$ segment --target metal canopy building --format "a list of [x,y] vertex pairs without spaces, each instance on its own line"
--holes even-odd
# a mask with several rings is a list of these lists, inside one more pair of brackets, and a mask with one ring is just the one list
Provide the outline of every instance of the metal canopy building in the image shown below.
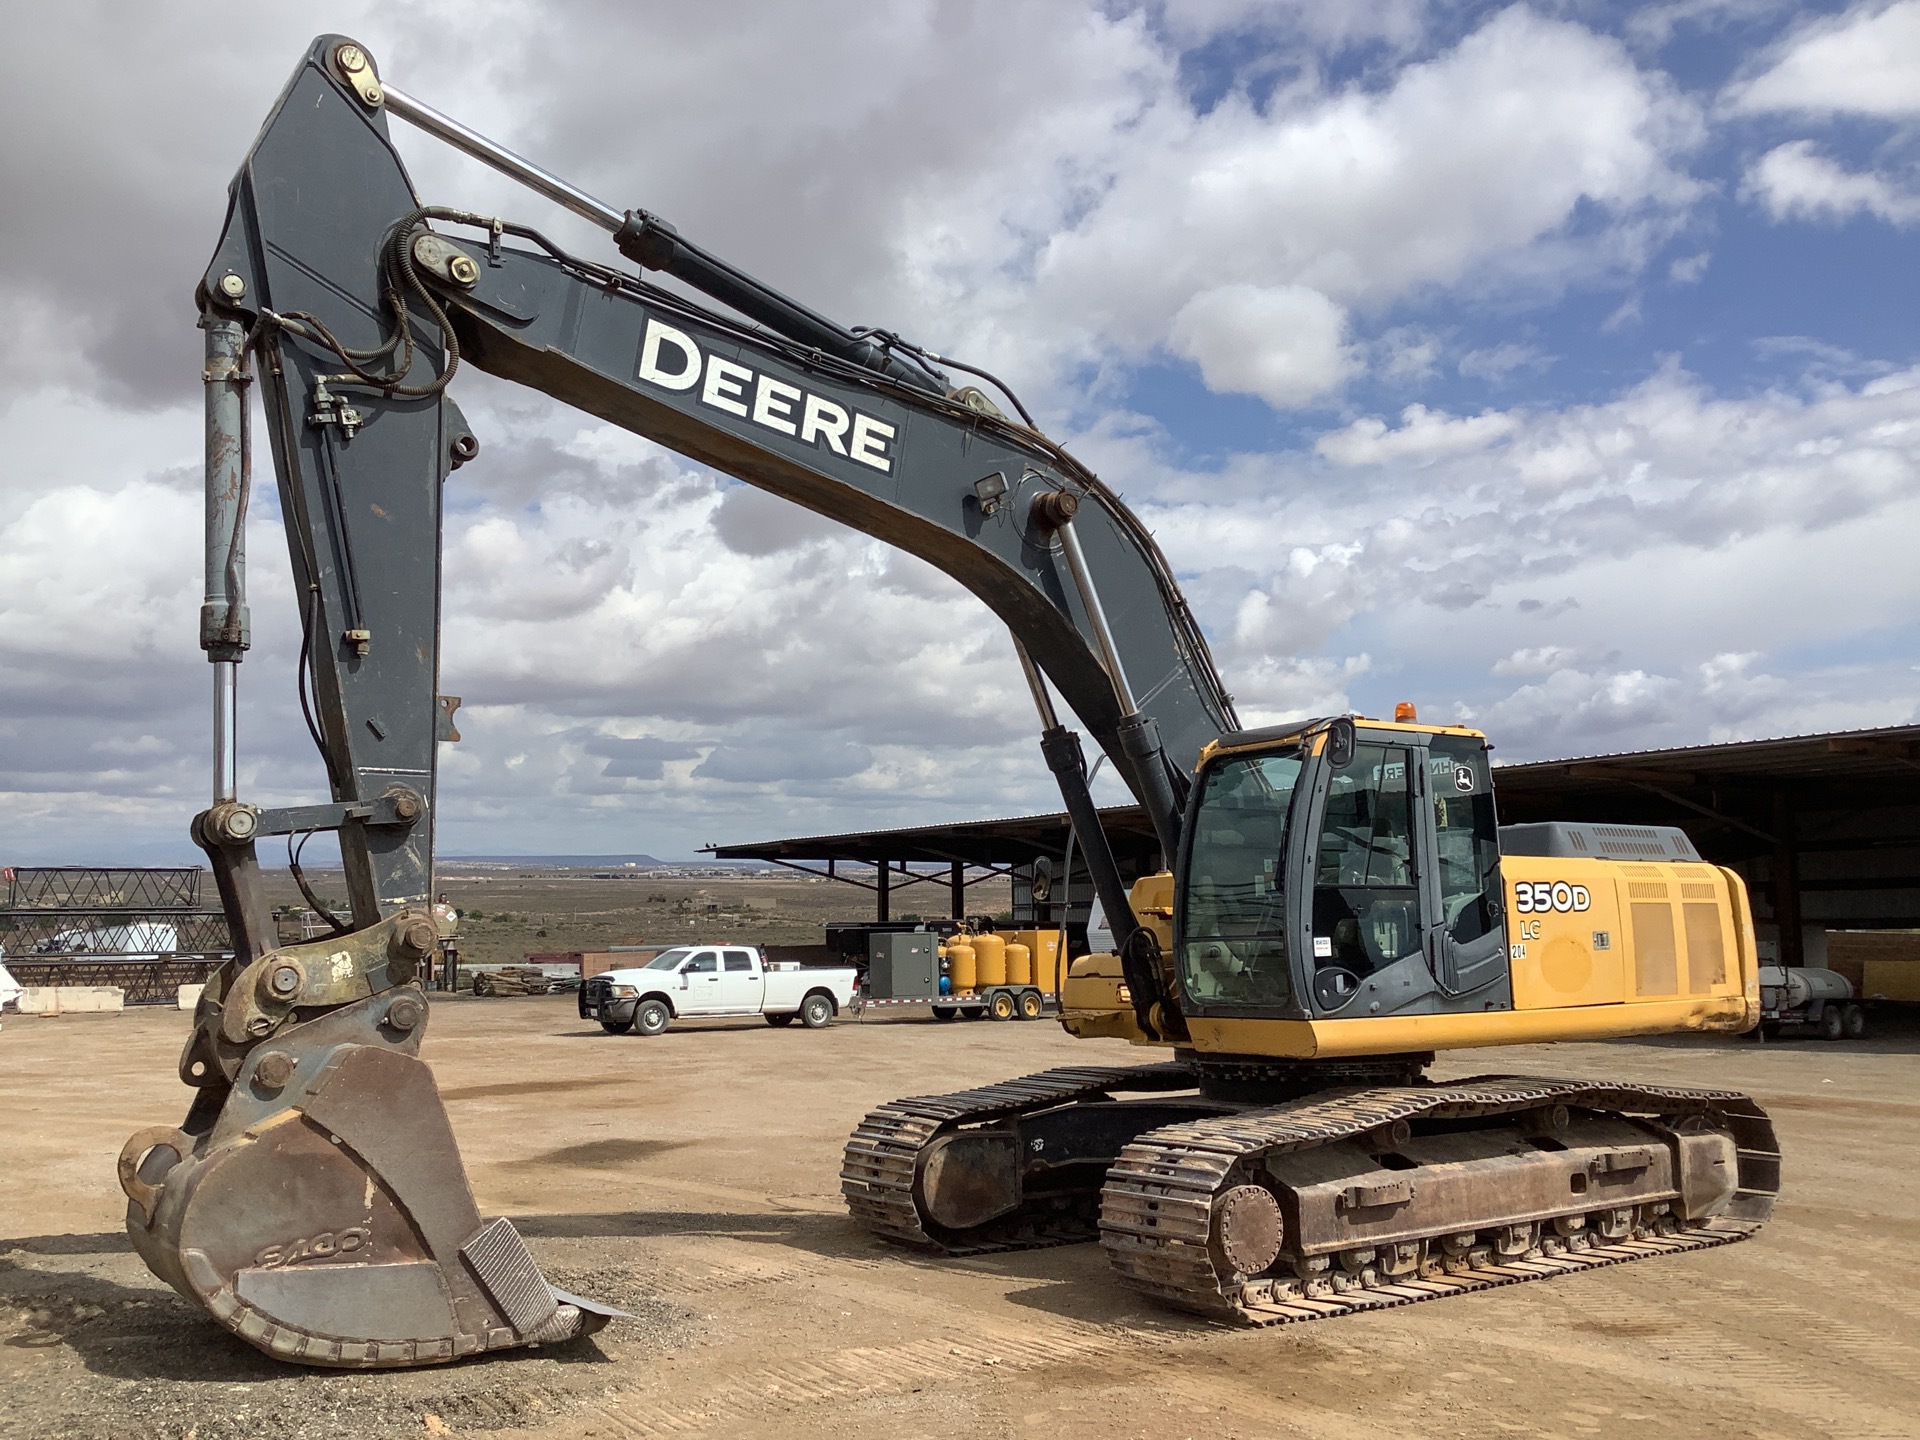
[[1748,883],[1763,939],[1776,939],[1784,963],[1821,963],[1828,930],[1920,927],[1920,725],[1501,766],[1495,774],[1501,819],[1507,823],[1555,819],[1676,825],[1686,830],[1706,858],[1736,869]]
[[[876,920],[892,920],[893,899],[913,885],[936,885],[947,890],[947,911],[955,920],[966,915],[966,889],[994,877],[1011,876],[1016,880],[1014,912],[1016,923],[1058,924],[1064,903],[1069,921],[1085,922],[1092,884],[1078,856],[1073,856],[1071,883],[1055,887],[1067,858],[1070,825],[1064,813],[902,829],[797,838],[710,848],[718,859],[765,861],[874,891]],[[1138,806],[1105,808],[1099,813],[1124,879],[1131,880],[1158,867],[1158,843],[1150,821]],[[1036,873],[1048,877],[1038,898],[1033,892]]]
[[[1557,819],[1680,826],[1709,860],[1735,868],[1748,882],[1761,935],[1787,963],[1821,963],[1827,929],[1920,928],[1920,725],[1499,766],[1495,782],[1503,824]],[[878,919],[890,918],[892,897],[906,885],[941,884],[949,889],[951,914],[964,914],[965,886],[1002,873],[1030,880],[1040,860],[1057,873],[1068,839],[1066,816],[1048,815],[715,847],[717,858],[770,861],[862,885],[876,893]],[[1127,879],[1158,865],[1152,827],[1137,807],[1115,807],[1101,813]],[[1016,916],[1042,924],[1058,922],[1058,906],[1029,901],[1026,885],[1015,885]],[[1070,895],[1070,918],[1084,920],[1089,885],[1077,860]],[[846,863],[874,868],[856,876],[840,871]]]

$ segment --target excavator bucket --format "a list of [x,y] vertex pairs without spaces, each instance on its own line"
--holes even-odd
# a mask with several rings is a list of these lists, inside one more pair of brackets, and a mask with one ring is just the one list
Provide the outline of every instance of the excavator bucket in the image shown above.
[[129,1235],[150,1268],[235,1334],[270,1355],[307,1364],[348,1368],[405,1367],[449,1361],[483,1351],[563,1341],[595,1331],[620,1313],[550,1287],[509,1220],[480,1218],[432,1072],[417,1056],[428,1007],[419,986],[407,983],[280,1027],[239,1056],[230,1086],[205,1084],[217,1054],[222,1011],[247,1008],[235,975],[209,985],[181,1070],[203,1088],[184,1129],[146,1129],[130,1138],[119,1160]]

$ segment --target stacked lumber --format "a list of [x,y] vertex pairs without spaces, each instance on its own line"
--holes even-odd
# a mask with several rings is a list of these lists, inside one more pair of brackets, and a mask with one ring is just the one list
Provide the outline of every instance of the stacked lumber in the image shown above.
[[530,966],[503,966],[498,968],[481,971],[474,974],[473,993],[477,996],[545,995],[550,992],[550,984],[542,969]]

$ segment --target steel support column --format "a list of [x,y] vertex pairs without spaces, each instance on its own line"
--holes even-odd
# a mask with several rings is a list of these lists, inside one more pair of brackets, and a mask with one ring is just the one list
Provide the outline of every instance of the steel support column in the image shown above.
[[950,918],[956,920],[963,920],[966,914],[965,873],[966,865],[957,861],[950,864],[950,889],[951,893]]
[[885,859],[878,861],[876,893],[876,921],[885,922],[890,921],[890,898],[891,862]]
[[1772,799],[1772,827],[1774,842],[1771,867],[1772,881],[1772,906],[1778,931],[1778,959],[1783,966],[1798,966],[1804,963],[1804,941],[1794,815],[1789,795],[1783,790],[1775,790]]

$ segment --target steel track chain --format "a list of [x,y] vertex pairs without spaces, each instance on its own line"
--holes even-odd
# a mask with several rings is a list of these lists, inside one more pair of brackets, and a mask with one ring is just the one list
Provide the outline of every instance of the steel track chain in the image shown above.
[[1131,1067],[1093,1066],[1065,1067],[957,1093],[899,1099],[869,1112],[855,1129],[844,1150],[841,1189],[854,1219],[875,1233],[901,1243],[957,1255],[1070,1243],[1094,1238],[1092,1219],[1063,1212],[1037,1216],[1020,1210],[960,1239],[928,1233],[913,1193],[920,1154],[937,1136],[958,1128],[1052,1108],[1063,1103],[1103,1098],[1113,1091],[1169,1091],[1195,1088],[1199,1080],[1193,1068],[1175,1062]]
[[[1110,1261],[1126,1283],[1166,1304],[1224,1321],[1261,1326],[1291,1323],[1410,1303],[1661,1255],[1732,1243],[1756,1232],[1768,1217],[1779,1182],[1779,1153],[1770,1121],[1752,1100],[1738,1092],[1490,1076],[1430,1087],[1357,1089],[1311,1097],[1285,1105],[1161,1127],[1128,1144],[1110,1170],[1102,1193],[1101,1239]],[[1344,1139],[1401,1119],[1468,1119],[1554,1104],[1646,1115],[1713,1113],[1733,1134],[1739,1157],[1736,1193],[1725,1214],[1667,1233],[1636,1234],[1602,1245],[1552,1249],[1537,1245],[1523,1256],[1492,1263],[1427,1268],[1416,1278],[1351,1277],[1246,1281],[1217,1267],[1209,1246],[1213,1202],[1240,1170],[1259,1158]]]

